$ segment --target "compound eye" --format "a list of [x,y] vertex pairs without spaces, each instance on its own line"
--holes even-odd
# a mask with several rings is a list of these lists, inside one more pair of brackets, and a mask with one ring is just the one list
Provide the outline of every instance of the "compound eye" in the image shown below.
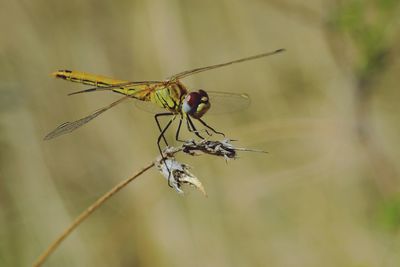
[[202,97],[201,96],[198,92],[190,92],[186,97],[183,104],[183,111],[190,114],[196,111],[198,106],[200,102]]
[[207,102],[209,98],[208,99],[208,94],[203,90],[200,89],[198,92],[198,93],[201,97],[201,102]]
[[193,93],[189,93],[186,99],[188,104],[192,107],[196,107],[199,103],[201,99],[201,98],[200,94],[196,92],[191,92]]

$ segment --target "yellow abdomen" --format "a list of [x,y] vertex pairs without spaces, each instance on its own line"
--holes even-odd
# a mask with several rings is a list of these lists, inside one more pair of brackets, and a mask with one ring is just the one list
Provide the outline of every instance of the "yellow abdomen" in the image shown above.
[[98,75],[95,75],[83,72],[67,70],[60,70],[53,73],[51,74],[57,78],[59,78],[70,81],[80,83],[97,87],[106,87],[119,84],[127,83],[128,81],[114,79]]
[[[60,70],[51,74],[57,78],[100,88],[122,85],[111,89],[110,90],[118,93],[131,96],[139,100],[151,102],[174,113],[180,112],[180,104],[183,98],[187,93],[187,89],[179,82],[170,83],[156,82],[150,82],[141,84],[129,83],[129,81],[123,80],[119,80],[103,76],[91,74],[83,72],[67,70]],[[96,91],[95,89],[89,91]]]

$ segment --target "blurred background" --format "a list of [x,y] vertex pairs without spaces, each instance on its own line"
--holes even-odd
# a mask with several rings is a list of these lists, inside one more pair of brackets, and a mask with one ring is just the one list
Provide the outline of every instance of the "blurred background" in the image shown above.
[[[86,1],[0,0],[0,266],[29,266],[77,215],[118,182],[130,176],[157,156],[156,140],[158,131],[152,115],[135,107],[133,101],[116,107],[75,132],[50,141],[43,141],[43,137],[62,122],[76,120],[117,99],[117,94],[97,93],[67,97],[68,93],[86,87],[51,78],[49,74],[58,69],[79,70],[126,80],[159,80],[178,72],[282,48],[288,49],[286,53],[191,76],[183,81],[189,88],[233,92],[246,92],[252,97],[252,104],[247,110],[218,116],[205,116],[207,122],[237,141],[238,146],[267,150],[270,154],[240,153],[240,159],[225,163],[222,158],[181,156],[180,160],[191,165],[208,192],[208,199],[189,187],[184,196],[177,194],[155,169],[148,171],[111,199],[78,228],[47,261],[46,266],[399,266],[400,262],[400,166],[400,92],[398,88],[400,68],[400,2],[396,0],[328,0],[296,1],[261,0],[181,1],[176,0]],[[167,135],[172,140],[175,132],[173,128]]]

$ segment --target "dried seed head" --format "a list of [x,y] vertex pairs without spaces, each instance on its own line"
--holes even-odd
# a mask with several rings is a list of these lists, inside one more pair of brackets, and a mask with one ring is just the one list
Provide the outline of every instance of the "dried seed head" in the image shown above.
[[229,143],[229,140],[225,139],[221,141],[212,141],[202,139],[204,140],[197,141],[193,140],[189,140],[182,145],[182,151],[188,154],[193,155],[199,155],[204,153],[207,154],[224,157],[225,159],[229,159],[236,158],[237,154],[235,149],[232,144]]
[[162,175],[166,178],[171,186],[179,193],[184,193],[181,187],[184,184],[188,184],[195,187],[199,190],[206,196],[206,193],[203,186],[197,177],[195,176],[189,171],[190,167],[189,165],[178,162],[171,154],[165,153],[168,155],[164,158],[158,158],[155,164],[158,169]]
[[224,157],[225,160],[233,159],[237,158],[237,151],[246,151],[266,153],[266,152],[259,150],[255,150],[243,148],[237,148],[232,144],[230,139],[225,139],[221,141],[212,141],[203,139],[199,141],[191,140],[186,141],[182,146],[182,152],[192,155],[199,155],[204,153],[207,154]]

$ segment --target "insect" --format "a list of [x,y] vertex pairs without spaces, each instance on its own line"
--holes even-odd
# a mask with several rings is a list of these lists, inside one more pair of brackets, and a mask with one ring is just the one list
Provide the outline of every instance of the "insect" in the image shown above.
[[[170,77],[162,81],[136,81],[132,82],[128,81],[114,79],[82,72],[66,70],[60,70],[53,73],[54,77],[95,87],[78,91],[68,94],[71,95],[99,91],[110,91],[124,95],[123,97],[112,103],[76,121],[63,123],[44,137],[45,141],[73,131],[89,122],[111,108],[128,99],[132,98],[143,101],[151,102],[166,111],[154,115],[160,133],[157,140],[157,145],[161,155],[162,153],[160,143],[162,139],[167,146],[168,144],[164,135],[167,130],[175,119],[179,118],[179,122],[175,137],[176,141],[181,141],[179,135],[182,123],[185,119],[188,131],[193,133],[200,138],[204,139],[193,123],[193,120],[197,120],[206,128],[205,131],[210,136],[210,131],[216,134],[224,135],[223,133],[216,130],[205,122],[202,118],[205,113],[210,109],[213,95],[219,97],[233,97],[247,101],[249,100],[247,95],[243,94],[221,93],[215,92],[209,94],[203,90],[189,92],[187,88],[180,80],[191,75],[202,72],[234,64],[257,59],[277,54],[284,51],[284,49],[279,49],[274,51],[260,54],[223,63],[194,69],[181,72]],[[170,116],[172,117],[162,129],[159,118],[163,116]]]

